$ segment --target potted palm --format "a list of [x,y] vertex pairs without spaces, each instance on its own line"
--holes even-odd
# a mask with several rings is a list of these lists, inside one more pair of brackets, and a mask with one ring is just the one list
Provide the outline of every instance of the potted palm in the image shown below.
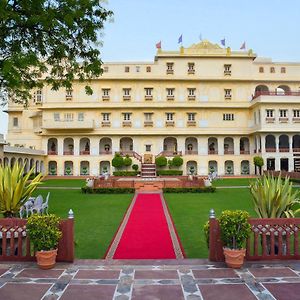
[[249,216],[248,212],[239,210],[232,211],[228,210],[222,212],[220,218],[218,219],[221,231],[221,239],[223,243],[223,249],[226,263],[228,267],[235,268],[239,268],[243,265],[244,259],[246,252],[245,245],[251,231],[251,227],[248,222]]
[[60,218],[54,215],[55,214],[43,215],[34,214],[29,217],[27,222],[26,229],[28,235],[34,247],[36,257],[38,266],[42,269],[50,269],[54,267],[56,261],[58,242],[62,235],[59,225]]

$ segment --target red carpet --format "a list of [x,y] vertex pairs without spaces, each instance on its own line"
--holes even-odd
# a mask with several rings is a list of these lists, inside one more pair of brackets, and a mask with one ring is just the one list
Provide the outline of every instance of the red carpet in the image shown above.
[[139,194],[134,205],[120,241],[113,256],[114,259],[169,259],[176,258],[167,222],[164,213],[161,198],[159,194]]

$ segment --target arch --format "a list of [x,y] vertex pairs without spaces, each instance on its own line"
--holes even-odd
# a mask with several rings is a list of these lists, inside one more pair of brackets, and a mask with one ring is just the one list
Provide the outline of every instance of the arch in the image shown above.
[[248,160],[245,160],[241,161],[241,174],[244,175],[249,175],[250,173],[250,164]]
[[18,159],[18,164],[21,168],[23,165],[23,160],[20,156]]
[[293,138],[293,142],[292,146],[293,148],[293,152],[300,152],[300,135],[296,134],[298,135],[294,135]]
[[234,142],[233,138],[229,137],[226,137],[224,140],[224,154],[234,154]]
[[36,173],[40,173],[40,164],[39,160],[36,160],[35,165],[35,171]]
[[111,138],[105,137],[103,138],[101,138],[99,144],[99,154],[112,154],[112,142]]
[[120,151],[125,154],[127,153],[131,153],[133,150],[133,139],[129,137],[122,137],[120,140]]
[[108,174],[109,176],[111,173],[111,168],[110,161],[101,161],[100,164],[100,169],[99,167],[100,173],[100,175]]
[[29,162],[28,158],[25,158],[24,161],[24,172],[25,174],[29,172]]
[[9,166],[9,158],[8,157],[4,157],[3,161],[4,165],[5,166]]
[[232,160],[227,160],[227,162],[226,160],[224,164],[225,168],[225,174],[228,175],[233,175],[234,173],[234,164]]
[[277,87],[276,90],[276,94],[279,95],[289,95],[291,91],[290,87],[286,85],[281,85]]
[[218,154],[218,142],[217,138],[213,137],[209,137],[208,142],[208,154]]
[[49,139],[48,140],[47,146],[48,154],[49,155],[56,155],[59,153],[57,152],[58,146],[58,142],[56,138],[51,138]]
[[280,135],[279,138],[279,152],[289,152],[289,137],[286,135]]
[[48,174],[51,175],[57,175],[57,162],[55,161],[49,161],[48,166]]
[[269,93],[269,88],[265,85],[258,85],[257,87],[256,85],[255,91],[255,95],[268,95]]
[[197,138],[193,137],[188,137],[187,139],[186,137],[185,144],[185,154],[192,154],[190,155],[195,154],[193,155],[197,154],[198,154],[198,142]]
[[208,163],[208,169],[210,174],[213,173],[218,173],[218,162],[214,160],[210,161]]
[[0,166],[2,166],[3,160],[2,162],[2,158],[0,158]]
[[16,158],[14,157],[12,157],[10,161],[10,164],[11,168],[15,165],[16,161]]
[[85,137],[83,138],[81,138],[80,141],[79,145],[80,149],[80,155],[89,155],[90,153],[90,139]]
[[80,164],[80,175],[86,175],[86,176],[90,174],[90,165],[89,161],[81,161]]
[[[250,145],[249,138],[245,137],[241,137],[243,138],[240,138],[240,154],[250,154]],[[255,138],[255,142],[256,144],[256,140]]]
[[[29,170],[30,170],[35,167],[34,159],[32,158],[31,157],[29,164]],[[35,172],[36,172],[36,170],[32,171]]]
[[173,153],[177,153],[177,146],[178,148],[177,139],[174,137],[166,137],[163,142],[163,150],[167,156],[168,154],[173,155]]
[[63,151],[64,155],[74,155],[74,142],[73,138],[65,138],[63,144]]
[[70,176],[73,175],[73,161],[65,161],[64,164],[64,175]]
[[266,152],[276,152],[276,143],[275,136],[273,135],[267,135],[265,139],[265,146]]
[[197,175],[197,162],[195,161],[188,161],[186,164],[187,175]]

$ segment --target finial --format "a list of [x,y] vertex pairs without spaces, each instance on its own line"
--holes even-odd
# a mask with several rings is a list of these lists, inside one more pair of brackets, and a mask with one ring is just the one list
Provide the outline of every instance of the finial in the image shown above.
[[69,219],[73,219],[74,217],[74,213],[72,209],[70,209],[68,213],[68,217]]
[[211,219],[215,218],[215,213],[214,209],[210,209],[209,214],[209,218]]
[[231,49],[232,48],[228,47],[226,49],[226,55],[229,56],[231,55]]

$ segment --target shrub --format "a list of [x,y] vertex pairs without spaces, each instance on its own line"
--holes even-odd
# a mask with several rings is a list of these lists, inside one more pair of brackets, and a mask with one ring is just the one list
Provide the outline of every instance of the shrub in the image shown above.
[[166,193],[212,193],[216,191],[216,188],[211,186],[210,187],[190,188],[163,188],[163,192]]
[[173,157],[172,162],[172,166],[177,167],[179,167],[183,165],[183,161],[182,157],[178,156],[174,156],[176,157]]
[[209,234],[210,228],[209,221],[208,221],[204,224],[203,228],[206,242],[207,246],[208,249],[209,247]]
[[124,158],[118,153],[117,152],[112,160],[112,166],[118,169],[124,166]]
[[127,154],[126,156],[123,160],[123,164],[126,168],[127,167],[131,166],[132,162],[132,160]]
[[89,194],[128,194],[135,193],[135,189],[133,188],[95,188],[97,189],[90,188],[85,186],[81,188],[82,193]]
[[157,157],[155,160],[155,164],[159,167],[165,167],[167,164],[167,158],[163,156],[159,156],[161,157]]
[[157,173],[158,176],[162,175],[163,176],[169,176],[167,175],[172,176],[170,175],[176,176],[180,176],[184,173],[183,172],[182,170],[158,170]]
[[253,158],[253,162],[255,166],[259,168],[259,174],[261,174],[261,170],[263,165],[264,165],[264,161],[262,157],[260,156],[256,156]]
[[139,166],[137,164],[133,164],[132,167],[132,168],[134,171],[138,171]]
[[138,172],[136,171],[114,171],[113,174],[115,176],[137,176]]

